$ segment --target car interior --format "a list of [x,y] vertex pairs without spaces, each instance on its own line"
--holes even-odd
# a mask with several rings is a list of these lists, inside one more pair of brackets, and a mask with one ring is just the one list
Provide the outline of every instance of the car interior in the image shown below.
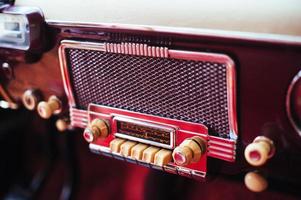
[[70,200],[122,199],[126,200],[181,199],[231,199],[280,199],[293,200],[301,198],[301,27],[301,2],[296,0],[237,1],[205,0],[167,1],[128,0],[124,1],[110,0],[64,0],[41,1],[35,0],[0,0],[0,199],[9,200],[53,199]]

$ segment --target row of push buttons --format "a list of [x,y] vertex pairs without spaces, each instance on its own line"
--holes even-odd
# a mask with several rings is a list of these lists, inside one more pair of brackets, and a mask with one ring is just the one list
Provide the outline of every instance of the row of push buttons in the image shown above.
[[142,161],[147,163],[151,163],[158,166],[163,166],[171,162],[172,162],[172,153],[170,150],[162,149],[144,144],[126,140],[119,138],[115,138],[117,139],[112,140],[110,144],[110,148],[112,153],[117,153],[125,157],[130,157],[133,159]]

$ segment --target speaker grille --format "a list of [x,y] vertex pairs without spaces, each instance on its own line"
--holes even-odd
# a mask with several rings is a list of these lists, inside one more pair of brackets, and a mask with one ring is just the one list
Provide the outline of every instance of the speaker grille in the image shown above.
[[194,61],[164,58],[155,58],[111,53],[99,51],[70,48],[65,50],[76,103],[78,108],[87,109],[88,104],[92,103],[153,115],[192,122],[202,123],[208,126],[210,134],[228,138],[229,130],[226,77],[226,64],[221,63]]

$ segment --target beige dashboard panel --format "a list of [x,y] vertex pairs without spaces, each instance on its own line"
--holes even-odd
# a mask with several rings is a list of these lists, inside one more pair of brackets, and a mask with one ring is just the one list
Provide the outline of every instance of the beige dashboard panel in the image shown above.
[[134,24],[139,25],[173,27],[200,28],[205,29],[216,29],[220,30],[250,32],[287,35],[296,36],[301,36],[301,29],[300,25],[301,17],[301,0],[243,0],[245,1],[237,0],[167,0],[154,1],[142,0],[125,0],[123,1],[117,0],[55,0],[44,1],[38,0],[16,0],[16,5],[36,6],[42,9],[47,20],[56,21],[64,21],[102,23]]

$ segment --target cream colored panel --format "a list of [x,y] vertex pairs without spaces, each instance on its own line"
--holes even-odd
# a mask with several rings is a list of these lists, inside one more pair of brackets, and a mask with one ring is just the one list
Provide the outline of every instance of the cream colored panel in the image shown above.
[[41,8],[45,14],[47,20],[55,20],[89,22],[146,25],[166,26],[209,29],[213,29],[248,32],[267,33],[290,35],[301,36],[301,30],[300,26],[301,18],[301,0],[168,0],[153,1],[143,0],[49,0],[16,0],[16,5],[36,6]]

